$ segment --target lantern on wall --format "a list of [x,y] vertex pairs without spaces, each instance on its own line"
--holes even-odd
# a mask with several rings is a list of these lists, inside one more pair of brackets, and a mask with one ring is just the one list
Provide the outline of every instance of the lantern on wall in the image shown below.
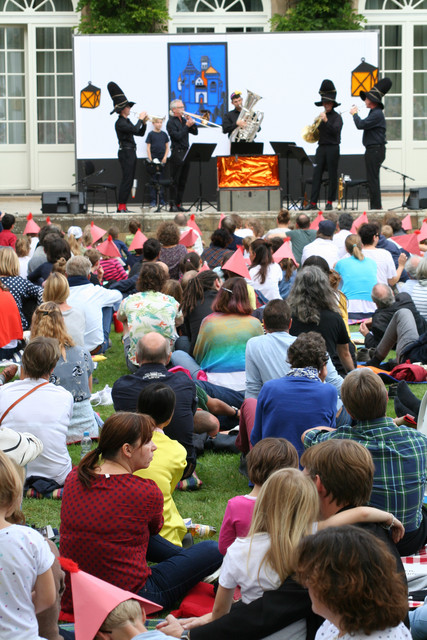
[[378,68],[366,62],[363,57],[360,64],[352,71],[351,78],[351,96],[359,96],[361,91],[369,92],[370,90],[378,80]]
[[80,108],[86,108],[93,109],[99,106],[100,103],[101,89],[95,86],[89,81],[89,84],[85,88],[81,90],[80,97]]

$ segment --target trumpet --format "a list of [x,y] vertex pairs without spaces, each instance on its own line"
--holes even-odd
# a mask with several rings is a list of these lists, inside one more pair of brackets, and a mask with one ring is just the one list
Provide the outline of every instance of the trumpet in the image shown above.
[[[152,122],[155,120],[160,120],[164,121],[166,117],[167,116],[160,117],[162,116],[152,115],[148,115],[148,121]],[[141,112],[134,111],[129,112],[134,116],[138,117],[139,119],[139,113]]]
[[188,112],[184,111],[183,113],[184,115],[189,117],[196,121],[196,123],[201,124],[199,125],[207,127],[209,126],[216,127],[222,129],[222,126],[213,122],[212,123],[209,119],[210,115],[207,111],[205,116]]
[[301,132],[302,137],[306,142],[311,143],[319,142],[318,141],[320,137],[319,126],[322,121],[321,116],[318,116],[311,125],[308,125],[303,128]]

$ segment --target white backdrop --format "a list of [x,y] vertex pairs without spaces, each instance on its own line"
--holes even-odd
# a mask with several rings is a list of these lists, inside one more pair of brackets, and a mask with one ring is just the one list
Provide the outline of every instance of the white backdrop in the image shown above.
[[[128,100],[136,102],[133,110],[168,117],[168,43],[228,42],[228,81],[229,93],[237,89],[241,90],[246,98],[246,88],[264,97],[254,108],[265,112],[262,129],[255,140],[264,142],[264,153],[272,153],[269,141],[292,141],[305,148],[307,153],[313,154],[317,145],[306,144],[301,137],[301,129],[312,122],[321,110],[313,104],[320,98],[318,92],[323,78],[332,79],[337,89],[338,111],[343,111],[344,126],[342,132],[341,154],[360,154],[365,152],[361,142],[362,132],[357,130],[348,111],[353,103],[361,108],[360,117],[367,117],[368,111],[361,100],[351,96],[351,73],[360,63],[362,57],[371,64],[378,65],[378,33],[374,31],[343,32],[226,34],[96,35],[79,35],[74,37],[75,90],[76,102],[76,159],[94,158],[105,159],[117,157],[117,140],[114,128],[116,114],[110,115],[113,105],[107,89],[108,81],[114,81],[122,88]],[[229,138],[216,128],[201,128],[197,139],[190,135],[190,141],[218,143],[213,155],[229,155]],[[100,106],[93,110],[79,108],[80,91],[90,81],[102,89]],[[146,157],[144,138],[136,138],[138,157]],[[132,114],[131,119],[135,122],[137,118]],[[152,129],[148,122],[147,133]]]

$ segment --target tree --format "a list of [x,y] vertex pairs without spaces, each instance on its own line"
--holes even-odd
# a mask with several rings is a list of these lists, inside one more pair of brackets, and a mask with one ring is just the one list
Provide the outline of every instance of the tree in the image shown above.
[[165,31],[168,18],[168,14],[165,0],[79,0],[77,11],[82,11],[79,27],[79,33],[151,33]]
[[351,0],[300,0],[297,5],[287,10],[284,15],[276,14],[271,18],[272,31],[291,31],[358,30],[363,28],[362,25],[366,20],[361,14],[357,14],[354,8]]

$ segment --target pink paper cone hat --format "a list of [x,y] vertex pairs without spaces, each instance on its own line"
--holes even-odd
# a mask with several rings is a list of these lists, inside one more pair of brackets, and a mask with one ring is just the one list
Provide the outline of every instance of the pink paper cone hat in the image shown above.
[[313,230],[318,230],[319,224],[321,221],[325,220],[325,219],[322,212],[320,211],[317,215],[316,217],[311,223],[309,228]]
[[351,228],[351,232],[352,234],[356,234],[358,229],[362,224],[366,224],[370,222],[369,221],[366,212],[362,212],[364,213],[362,214],[355,219]]
[[112,240],[111,234],[109,235],[107,240],[102,243],[98,245],[97,250],[102,254],[109,257],[122,257],[117,247]]
[[129,251],[133,251],[137,249],[142,249],[145,242],[146,242],[147,238],[141,231],[142,230],[138,229],[135,234],[131,244],[129,248]]
[[402,227],[405,231],[409,231],[412,230],[412,222],[410,214],[407,214],[402,220],[401,225],[402,223]]
[[221,228],[221,224],[222,220],[226,217],[225,214],[221,213],[220,216],[219,222],[218,224],[218,228]]
[[187,224],[187,226],[193,228],[201,237],[202,233],[195,220],[195,214],[191,214],[190,218]]
[[179,241],[179,244],[183,245],[186,247],[193,247],[198,238],[198,236],[194,230],[194,229],[190,228],[190,229],[182,234]]
[[415,255],[424,256],[419,247],[418,238],[418,234],[412,233],[414,234],[410,234],[398,236],[393,236],[391,239],[394,241],[404,249],[410,253]]
[[420,241],[421,241],[427,238],[427,220],[425,219],[422,224],[421,228],[419,232],[419,237]]
[[241,251],[238,248],[229,259],[225,263],[222,267],[222,271],[227,270],[240,276],[247,279],[251,279],[251,277]]
[[93,243],[95,243],[101,239],[106,233],[106,230],[99,227],[92,221],[91,222],[91,230],[90,228]]
[[23,233],[24,235],[29,234],[38,234],[40,230],[40,228],[38,224],[33,220],[33,216],[30,212],[27,216],[27,222]]
[[76,640],[93,640],[103,622],[112,610],[121,603],[129,599],[134,599],[141,602],[147,614],[153,613],[162,609],[160,605],[145,599],[131,592],[119,588],[81,570],[75,562],[69,559],[60,557],[59,560],[62,568],[70,573],[72,596],[75,621],[75,632]]
[[205,271],[209,271],[210,269],[208,265],[206,264],[208,263],[203,263],[202,267],[199,269],[199,273]]
[[49,225],[53,224],[51,222],[51,220],[49,216],[48,215],[46,219],[46,224]]
[[273,258],[274,262],[278,263],[282,260],[286,258],[290,258],[297,268],[300,265],[296,261],[292,251],[291,245],[290,238],[285,238],[283,243],[279,249],[273,254]]

